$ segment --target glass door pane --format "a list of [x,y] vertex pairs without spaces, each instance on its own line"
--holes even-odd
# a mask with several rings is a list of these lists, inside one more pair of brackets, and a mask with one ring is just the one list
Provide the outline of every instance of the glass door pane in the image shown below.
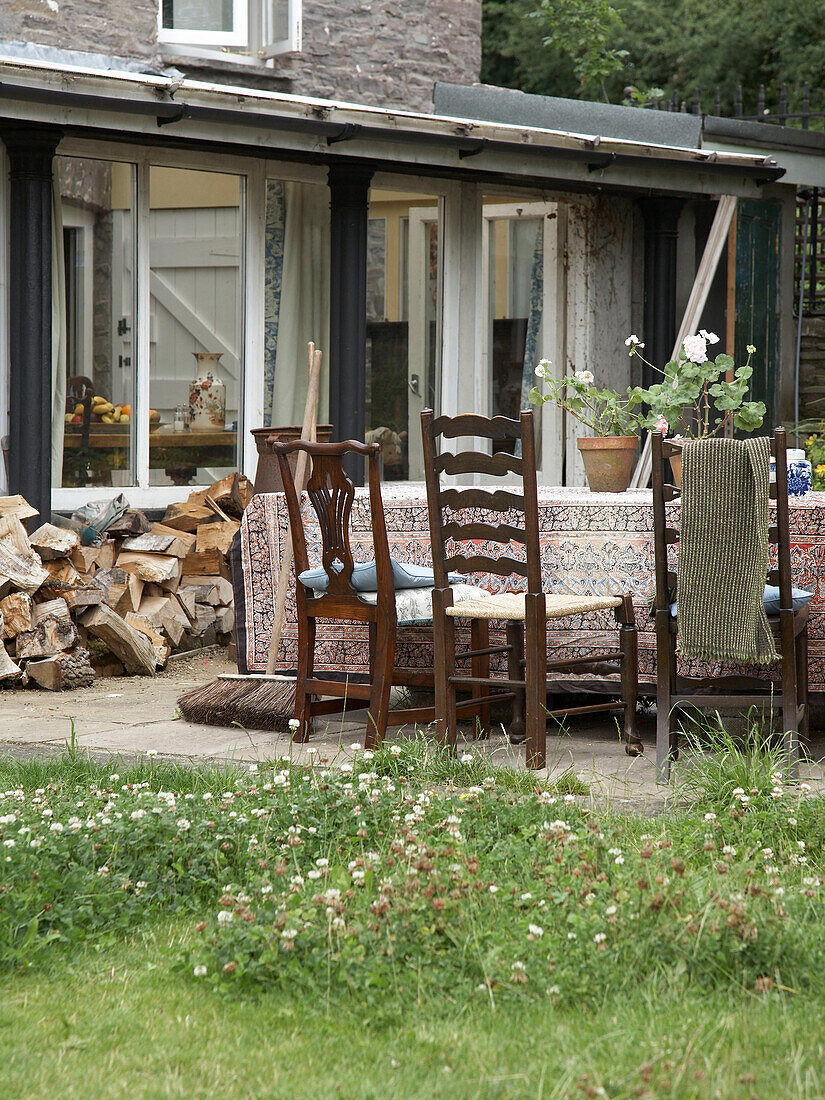
[[149,245],[150,277],[150,485],[208,484],[237,468],[243,384],[243,263],[242,214],[243,180],[242,176],[196,170],[152,167],[150,173]]
[[61,201],[55,219],[53,267],[54,299],[59,313],[55,357],[53,419],[53,478],[62,487],[125,486],[135,483],[134,358],[135,299],[134,166],[126,163],[61,156],[55,159]]
[[384,480],[423,480],[420,438],[420,411],[426,407],[438,408],[441,346],[439,200],[436,195],[375,189],[370,194],[367,271],[367,439],[381,443]]

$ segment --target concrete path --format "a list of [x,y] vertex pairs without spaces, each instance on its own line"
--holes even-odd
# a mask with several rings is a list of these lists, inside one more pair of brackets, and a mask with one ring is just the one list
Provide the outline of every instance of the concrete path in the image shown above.
[[[88,689],[56,694],[36,688],[7,689],[0,692],[0,750],[20,754],[44,755],[62,751],[73,737],[78,748],[128,757],[154,750],[161,756],[196,761],[262,760],[284,757],[330,761],[363,743],[364,721],[331,722],[308,745],[294,746],[286,734],[189,724],[177,715],[177,699],[181,694],[235,668],[220,651],[173,660],[165,673],[155,678],[131,677],[101,679]],[[634,759],[625,756],[615,723],[610,718],[583,718],[571,721],[568,731],[548,734],[548,776],[570,771],[581,778],[599,801],[609,801],[614,807],[653,812],[664,804],[670,792],[655,782],[655,752],[653,720],[641,722],[646,755]],[[494,732],[487,741],[466,740],[461,751],[482,752],[498,764],[524,767],[524,747],[510,745],[502,731]],[[819,738],[811,745],[813,761],[802,766],[802,779],[825,794],[825,741]],[[391,731],[390,737],[413,736],[413,730]]]

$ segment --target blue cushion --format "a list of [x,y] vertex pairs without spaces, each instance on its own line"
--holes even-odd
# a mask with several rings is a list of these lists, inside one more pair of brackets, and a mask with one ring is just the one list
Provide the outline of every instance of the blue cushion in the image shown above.
[[[763,607],[767,615],[778,615],[780,610],[780,591],[778,587],[766,584],[763,596]],[[795,613],[807,605],[814,594],[801,588],[792,587],[792,608]],[[670,604],[670,615],[677,616],[677,602]]]
[[[432,588],[435,584],[433,568],[407,563],[402,563],[391,558],[393,581],[395,590],[414,588]],[[377,592],[377,576],[375,560],[363,563],[356,563],[353,568],[351,582],[354,589],[360,592]],[[330,580],[322,566],[302,572],[298,577],[302,584],[316,591],[326,591]],[[463,580],[460,574],[449,574],[450,582]],[[340,573],[343,566],[335,570]]]

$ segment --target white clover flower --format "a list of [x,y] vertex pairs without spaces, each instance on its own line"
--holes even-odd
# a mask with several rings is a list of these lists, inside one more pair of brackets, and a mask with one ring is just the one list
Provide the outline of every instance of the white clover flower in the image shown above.
[[4,847],[8,848],[12,848],[16,846],[16,842],[13,838],[8,838],[3,841]]
[[722,848],[722,853],[727,855],[736,856],[736,851],[735,847],[726,844]]
[[396,758],[400,756],[402,751],[401,746],[394,744],[389,747],[389,752],[391,756]]
[[199,978],[207,975],[207,968],[204,964],[195,966],[193,971],[194,977]]
[[230,910],[221,910],[218,914],[217,920],[219,924],[227,924],[232,923],[234,919],[234,913]]
[[567,933],[567,938],[570,942],[577,939],[577,933],[571,931]]
[[493,894],[497,893],[498,889],[498,888],[495,884],[491,884],[489,887],[489,891],[492,895]]
[[180,832],[188,831],[191,827],[191,822],[187,819],[181,818],[176,821],[176,824]]
[[152,758],[158,755],[157,749],[150,749],[146,751],[146,755],[148,758]]
[[140,890],[145,889],[149,884],[144,880],[140,880],[135,883],[136,890]]
[[623,854],[615,857],[614,861],[613,861],[615,865],[623,865],[625,861]]
[[526,967],[524,963],[520,961],[514,961],[511,965],[511,970],[524,972],[526,971]]
[[288,723],[289,729],[293,732],[297,731],[300,726],[300,721],[296,718],[291,718]]
[[270,884],[265,884],[261,886],[261,894],[265,895],[269,894],[273,892],[273,886]]
[[146,816],[147,810],[141,808],[130,813],[130,820],[139,820]]
[[62,823],[58,822],[52,822],[49,827],[51,832],[56,834],[60,834],[64,831],[64,827]]
[[328,858],[322,857],[318,857],[315,862],[317,867],[321,868],[325,868],[329,866],[329,862]]
[[120,780],[120,775],[117,773],[112,773],[109,777],[110,782],[114,783]]
[[534,924],[531,924],[527,927],[530,934],[537,938],[543,936],[544,931],[542,927]]
[[272,777],[272,785],[276,787],[285,787],[287,784],[287,777],[282,773],[278,773]]
[[610,916],[614,915],[617,911],[617,907],[615,905],[611,905],[606,908],[605,912],[606,916]]
[[593,939],[596,944],[600,944],[604,942],[607,938],[606,933],[600,932],[594,935]]
[[521,894],[521,898],[520,900],[524,901],[533,899],[532,898],[532,894],[530,892],[526,892]]
[[704,820],[709,821],[715,821],[717,816],[714,812],[709,812],[704,815]]
[[473,754],[469,752],[463,752],[460,757],[460,762],[464,764],[468,764],[473,762],[474,758]]
[[368,762],[374,759],[375,753],[371,750],[365,750],[362,755],[362,759],[367,762]]

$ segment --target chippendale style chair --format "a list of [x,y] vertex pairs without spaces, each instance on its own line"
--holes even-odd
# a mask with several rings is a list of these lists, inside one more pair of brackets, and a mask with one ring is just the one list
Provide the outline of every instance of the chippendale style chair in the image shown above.
[[[431,622],[430,587],[396,589],[389,548],[380,485],[380,444],[351,441],[323,445],[300,440],[274,444],[288,508],[296,577],[309,572],[306,538],[299,500],[288,455],[303,450],[311,457],[312,467],[306,490],[320,529],[323,588],[319,590],[296,580],[298,650],[295,716],[299,724],[293,739],[307,741],[313,717],[364,708],[368,710],[365,748],[373,748],[383,740],[388,726],[433,722],[433,706],[389,710],[392,685],[433,688],[433,675],[394,667],[399,618],[410,624]],[[369,624],[370,683],[317,677],[313,668],[317,619],[354,621]],[[344,469],[344,458],[350,454],[367,458],[370,511],[374,554],[374,592],[352,585],[366,567],[355,564],[351,547],[351,515],[356,488]],[[460,703],[487,718],[485,708],[471,698]],[[483,671],[483,665],[473,658],[473,672]]]
[[[521,411],[520,420],[472,415],[434,417],[431,409],[421,413],[425,472],[435,580],[434,601],[436,724],[442,741],[454,748],[457,734],[456,692],[463,687],[510,688],[526,697],[526,766],[540,770],[546,766],[546,718],[623,708],[625,747],[630,756],[643,752],[635,724],[638,673],[636,625],[630,595],[581,596],[548,594],[543,590],[539,542],[537,487],[533,413]],[[547,661],[547,622],[601,609],[612,609],[619,627],[618,640],[621,699],[547,712],[547,670],[575,671],[616,662],[616,652]],[[506,622],[506,645],[486,646],[482,655],[507,654],[507,679],[461,675],[456,669],[455,619]],[[490,573],[527,582],[521,589],[455,603],[448,582],[448,573]],[[521,477],[521,492],[495,487],[441,488],[443,475],[480,475],[490,482],[515,474]],[[492,455],[485,452],[443,450],[440,441],[474,437],[507,444],[520,443],[521,458],[503,449]],[[516,559],[507,552],[513,543],[524,547],[524,556]],[[478,515],[478,511],[498,513],[500,519]],[[495,555],[491,546],[503,549]]]
[[[775,523],[768,528],[768,544],[776,547],[777,568],[768,568],[766,582],[779,588],[779,611],[767,616],[781,659],[781,691],[763,675],[733,675],[690,677],[678,673],[676,655],[678,631],[678,607],[672,608],[678,573],[673,567],[681,531],[669,524],[665,505],[680,498],[682,489],[666,482],[664,460],[682,453],[683,443],[663,439],[659,432],[651,432],[654,523],[656,652],[657,656],[657,772],[662,781],[669,779],[672,762],[679,757],[678,709],[681,705],[721,712],[744,711],[753,706],[764,706],[781,712],[785,748],[791,774],[795,778],[798,770],[798,734],[808,735],[808,690],[807,603],[794,610],[790,547],[785,428],[776,428],[769,450],[775,459],[776,479],[769,487],[769,499],[775,501]],[[674,547],[669,561],[668,546]]]

